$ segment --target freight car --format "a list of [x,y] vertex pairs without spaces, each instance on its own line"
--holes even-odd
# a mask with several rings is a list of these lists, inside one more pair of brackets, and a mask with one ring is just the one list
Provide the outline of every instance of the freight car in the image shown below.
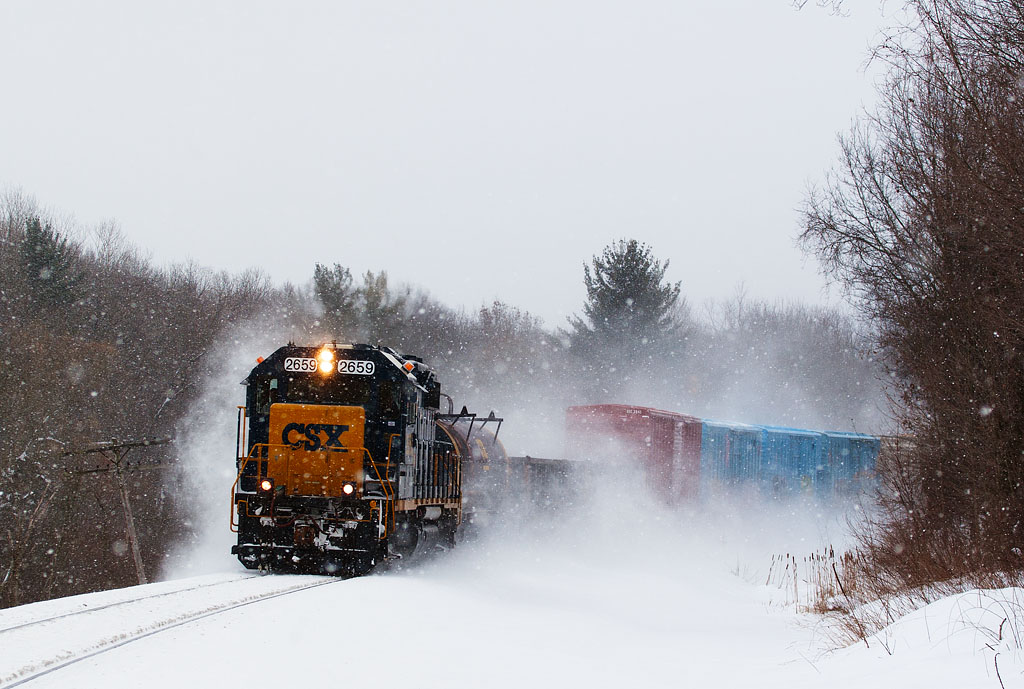
[[656,495],[672,503],[700,496],[710,496],[722,490],[751,489],[770,497],[811,495],[824,502],[865,491],[872,486],[881,443],[879,438],[858,433],[821,431],[705,420],[682,414],[637,406],[607,404],[571,407],[567,411],[567,435],[574,455],[595,457],[607,453],[633,458],[643,467],[646,481]]
[[593,459],[606,459],[623,456],[635,459],[645,468],[644,477],[647,486],[652,492],[668,502],[673,503],[693,498],[698,494],[701,454],[701,421],[695,417],[643,407],[609,404],[571,407],[567,410],[567,433],[571,447],[569,457]]
[[381,561],[454,545],[459,525],[476,510],[471,499],[464,506],[464,497],[487,494],[489,465],[507,460],[497,435],[501,421],[492,414],[482,419],[464,409],[459,413],[441,412],[442,391],[434,371],[418,358],[373,345],[332,343],[319,347],[286,345],[258,363],[245,380],[247,404],[239,409],[236,455],[237,476],[232,489],[232,530],[238,533],[232,551],[246,568],[321,573],[362,574]]

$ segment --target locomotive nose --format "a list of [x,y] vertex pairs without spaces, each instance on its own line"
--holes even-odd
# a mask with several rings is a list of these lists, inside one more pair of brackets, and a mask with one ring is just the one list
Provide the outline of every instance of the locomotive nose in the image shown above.
[[356,495],[363,476],[365,411],[362,407],[280,403],[270,406],[270,436],[272,440],[266,476],[286,495],[337,497]]

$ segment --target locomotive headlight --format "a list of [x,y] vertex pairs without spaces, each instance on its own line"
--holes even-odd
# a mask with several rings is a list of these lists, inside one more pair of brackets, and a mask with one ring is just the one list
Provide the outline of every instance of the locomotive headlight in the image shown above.
[[326,374],[332,372],[334,367],[334,352],[325,346],[318,352],[317,356],[318,366],[321,372]]
[[264,479],[260,482],[259,487],[261,491],[268,492],[272,491],[274,485],[272,479]]
[[350,482],[346,482],[342,487],[342,492],[346,495],[352,495],[355,491],[355,484]]

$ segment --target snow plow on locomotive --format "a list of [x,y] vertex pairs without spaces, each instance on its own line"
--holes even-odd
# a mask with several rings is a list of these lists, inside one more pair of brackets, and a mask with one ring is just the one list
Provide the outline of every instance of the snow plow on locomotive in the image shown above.
[[247,387],[245,407],[239,407],[237,442],[237,476],[232,489],[231,529],[238,534],[232,552],[249,569],[354,575],[364,573],[380,562],[453,545],[464,516],[463,479],[477,476],[486,467],[477,460],[504,460],[504,450],[496,437],[501,421],[492,414],[483,420],[463,409],[459,414],[441,412],[441,388],[433,370],[417,357],[402,356],[385,347],[356,344],[329,344],[319,348],[287,345],[259,362],[243,383]]

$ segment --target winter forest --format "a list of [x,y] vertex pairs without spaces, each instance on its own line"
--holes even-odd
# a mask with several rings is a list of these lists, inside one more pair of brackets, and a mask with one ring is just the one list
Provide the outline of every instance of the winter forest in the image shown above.
[[[5,606],[138,582],[136,567],[127,545],[120,484],[128,490],[145,571],[158,575],[169,548],[190,537],[189,490],[177,467],[174,440],[194,418],[189,413],[226,346],[252,332],[276,334],[276,343],[338,341],[379,343],[424,357],[439,373],[453,398],[509,417],[511,442],[518,442],[515,423],[545,426],[556,436],[568,405],[629,400],[712,416],[795,425],[878,430],[885,424],[877,367],[869,353],[869,339],[847,315],[809,306],[759,303],[743,294],[696,314],[686,303],[682,285],[664,282],[665,263],[646,245],[627,239],[609,247],[580,271],[589,295],[578,317],[557,329],[544,329],[536,318],[506,303],[492,303],[471,314],[448,308],[417,287],[390,285],[385,270],[355,279],[341,263],[313,266],[309,284],[274,286],[258,272],[227,276],[196,266],[156,267],[114,227],[85,231],[47,216],[29,196],[12,192],[3,198],[2,260],[3,348],[3,512],[8,529],[3,544]],[[523,451],[559,453],[531,438]],[[85,500],[91,518],[79,518]],[[124,468],[107,469],[112,457]],[[232,457],[208,459],[232,464]]]
[[[389,266],[354,276],[343,254],[311,264],[304,284],[276,284],[258,268],[236,275],[193,264],[159,266],[115,224],[87,228],[50,210],[28,190],[6,190],[0,203],[0,607],[134,584],[161,576],[170,553],[195,541],[201,526],[192,521],[190,483],[175,442],[199,422],[194,408],[233,347],[253,337],[276,346],[341,341],[379,343],[426,359],[456,402],[504,416],[510,454],[556,455],[565,407],[578,404],[631,403],[731,421],[870,433],[900,440],[878,465],[878,490],[854,527],[856,544],[842,571],[851,595],[863,603],[907,594],[929,601],[928,587],[1017,584],[1024,565],[1024,238],[1024,4],[1018,0],[908,0],[906,20],[878,42],[872,59],[887,69],[877,104],[842,135],[835,165],[807,193],[795,235],[848,299],[843,309],[765,301],[737,286],[734,297],[714,303],[691,303],[686,280],[665,279],[672,258],[628,232],[583,263],[565,263],[586,287],[586,299],[565,323],[548,324],[510,303],[495,301],[469,311],[436,301],[427,285],[402,284],[389,274]],[[209,464],[232,466],[233,456],[210,456]]]

